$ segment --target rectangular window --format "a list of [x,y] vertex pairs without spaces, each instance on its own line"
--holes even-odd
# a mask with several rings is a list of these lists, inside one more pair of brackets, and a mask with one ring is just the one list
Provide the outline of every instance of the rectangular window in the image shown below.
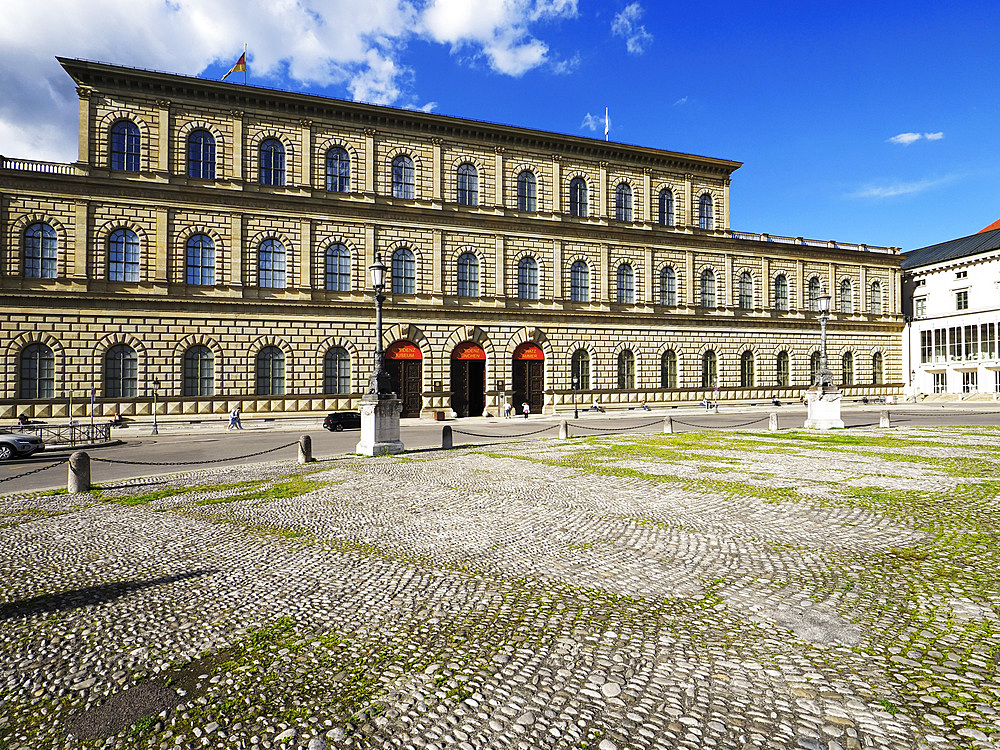
[[978,325],[970,325],[964,327],[964,359],[969,360],[973,360],[977,358],[978,354]]
[[975,393],[978,391],[977,378],[978,373],[974,371],[962,373],[963,381],[962,389],[963,393]]
[[957,271],[955,275],[957,279],[960,279],[967,278],[967,270],[963,270],[961,271]]
[[932,353],[932,331],[921,331],[920,336],[921,347],[920,352],[920,359],[921,363],[927,363],[931,361]]
[[917,288],[922,287],[926,285],[926,279],[916,279],[914,283],[915,288]]
[[995,378],[995,392],[1000,392],[1000,369],[994,372]]
[[933,373],[933,393],[942,393],[946,392],[946,373]]
[[995,327],[995,323],[981,324],[981,352],[984,359],[994,359],[996,352]]
[[960,311],[968,309],[968,290],[963,290],[956,292],[956,310]]
[[939,362],[946,360],[946,350],[947,346],[946,339],[946,329],[936,329],[934,332],[934,360]]
[[917,318],[922,318],[926,317],[926,298],[919,298],[914,301],[914,316]]
[[949,347],[949,356],[952,361],[962,360],[962,331],[961,327],[951,327],[948,329]]

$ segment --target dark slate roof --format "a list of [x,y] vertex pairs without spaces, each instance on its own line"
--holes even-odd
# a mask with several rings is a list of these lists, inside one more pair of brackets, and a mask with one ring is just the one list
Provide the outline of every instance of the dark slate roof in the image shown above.
[[1000,229],[997,229],[907,252],[903,253],[901,267],[904,271],[1000,249]]

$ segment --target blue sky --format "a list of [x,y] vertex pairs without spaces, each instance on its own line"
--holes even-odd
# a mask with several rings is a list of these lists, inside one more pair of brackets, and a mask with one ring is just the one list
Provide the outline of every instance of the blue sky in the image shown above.
[[0,154],[68,162],[76,159],[76,99],[72,84],[54,61],[56,54],[219,79],[248,43],[251,84],[434,111],[443,114],[602,138],[604,107],[610,108],[611,140],[745,162],[733,177],[731,225],[739,230],[915,248],[974,233],[1000,217],[1000,144],[997,40],[1000,36],[1000,6],[995,2],[735,2],[594,2],[579,0],[39,0],[5,9],[0,32]]

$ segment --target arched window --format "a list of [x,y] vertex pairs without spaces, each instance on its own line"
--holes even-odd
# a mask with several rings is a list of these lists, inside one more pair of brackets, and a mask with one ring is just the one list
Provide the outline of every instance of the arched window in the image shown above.
[[57,278],[57,233],[48,223],[33,223],[24,232],[24,277],[29,278]]
[[618,266],[617,273],[617,300],[619,303],[632,304],[634,301],[634,273],[630,264],[623,263]]
[[350,374],[350,354],[342,347],[333,347],[324,355],[324,394],[347,394],[351,393]]
[[870,313],[873,315],[882,315],[882,295],[880,282],[875,281],[871,283],[870,292]]
[[702,373],[701,382],[702,388],[714,388],[718,386],[717,369],[717,356],[714,350],[706,350],[702,357]]
[[813,351],[810,356],[810,383],[817,384],[821,365],[821,354],[817,351]]
[[185,351],[183,359],[183,370],[184,374],[183,389],[183,395],[195,397],[214,396],[214,355],[208,347],[203,345],[195,345]]
[[208,131],[201,128],[190,133],[188,137],[188,177],[198,179],[215,179],[215,137]]
[[842,356],[842,385],[848,386],[853,384],[854,374],[853,369],[853,354],[850,352],[845,352]]
[[577,217],[586,217],[588,212],[587,185],[585,180],[581,177],[576,177],[571,180],[569,187],[570,199],[570,215]]
[[530,256],[523,256],[518,263],[518,296],[520,299],[533,300],[537,300],[539,295],[538,288],[538,272],[537,263],[534,257]]
[[674,216],[674,196],[670,189],[665,188],[660,190],[658,200],[658,218],[660,226],[674,226],[675,221]]
[[590,298],[590,288],[589,267],[585,261],[581,260],[576,260],[571,266],[571,301],[578,302],[589,302]]
[[635,389],[635,356],[631,349],[624,349],[618,354],[617,365],[617,385],[619,390],[631,389]]
[[755,382],[755,361],[753,351],[747,350],[741,354],[741,388],[750,388],[754,386]]
[[821,295],[821,284],[820,279],[816,276],[814,276],[809,279],[808,286],[808,310],[814,312],[819,311],[819,298]]
[[663,389],[677,389],[677,356],[675,351],[671,350],[667,350],[661,356],[660,387]]
[[748,310],[753,308],[753,282],[752,275],[745,271],[740,274],[738,285],[738,293],[739,297],[738,301],[740,309]]
[[716,288],[714,271],[711,269],[706,269],[701,273],[700,282],[700,296],[701,306],[705,308],[716,308]]
[[256,395],[265,396],[283,395],[285,391],[285,362],[284,353],[278,346],[266,346],[259,351],[256,360]]
[[789,355],[785,350],[778,353],[776,361],[776,385],[782,387],[786,387],[790,385],[790,366]]
[[109,281],[139,282],[139,243],[137,235],[129,229],[121,228],[111,232],[108,243],[108,261],[107,272]]
[[622,182],[617,185],[615,198],[616,204],[616,220],[620,221],[629,222],[633,220],[632,204],[633,200],[633,196],[631,187],[627,182]]
[[839,306],[840,313],[849,314],[853,312],[853,292],[851,280],[845,278],[840,283]]
[[465,297],[479,297],[479,262],[477,256],[473,253],[467,252],[462,254],[458,257],[457,266],[457,290],[458,296]]
[[264,139],[260,145],[259,158],[260,165],[259,176],[260,185],[281,186],[286,185],[285,172],[285,150],[281,141],[275,138]]
[[415,260],[413,252],[407,248],[399,248],[392,255],[392,294],[415,294]]
[[877,385],[883,384],[883,355],[879,352],[875,352],[872,356],[872,384]]
[[326,248],[325,259],[325,290],[342,292],[351,290],[351,278],[350,255],[349,249],[341,243],[332,243]]
[[350,156],[345,148],[337,146],[329,149],[326,155],[326,189],[331,192],[350,193]]
[[24,347],[20,355],[20,399],[42,399],[54,397],[54,353],[46,344],[34,343]]
[[582,390],[589,390],[591,386],[590,383],[590,359],[589,352],[584,349],[578,349],[572,354],[571,365],[571,373],[572,381],[577,389]]
[[715,228],[713,213],[713,202],[710,193],[704,193],[700,196],[699,203],[699,228],[706,230],[714,230]]
[[280,241],[272,237],[263,241],[259,246],[258,255],[259,287],[280,289],[286,287],[285,274],[285,249]]
[[140,132],[138,126],[129,120],[119,120],[111,126],[110,133],[109,165],[111,170],[120,171],[138,172],[140,168]]
[[119,344],[109,348],[104,357],[104,396],[111,398],[133,398],[137,396],[137,354],[129,345]]
[[774,279],[774,307],[778,310],[789,310],[788,286],[787,277],[783,274],[777,274]]
[[392,195],[395,198],[410,199],[415,199],[415,190],[414,161],[407,155],[398,155],[393,159],[392,166]]
[[660,305],[671,306],[676,305],[676,273],[672,266],[664,266],[660,272]]
[[537,186],[535,174],[530,170],[526,169],[520,172],[517,179],[518,210],[533,212],[537,210]]
[[214,285],[215,259],[214,241],[207,234],[195,234],[188,239],[186,245],[186,283],[190,285]]
[[465,163],[458,166],[456,177],[456,188],[457,202],[461,205],[465,205],[474,206],[478,205],[478,174],[474,165],[469,163]]

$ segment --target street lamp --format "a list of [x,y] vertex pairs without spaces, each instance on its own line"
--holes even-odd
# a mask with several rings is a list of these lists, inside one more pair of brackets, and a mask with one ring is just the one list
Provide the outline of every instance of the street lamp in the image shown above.
[[579,375],[573,375],[572,379],[574,394],[574,419],[579,420],[578,407],[579,379]]
[[156,378],[153,379],[153,422],[152,435],[158,435],[157,415],[158,397],[158,389],[160,385],[160,381]]
[[377,399],[386,399],[395,397],[390,388],[389,375],[384,366],[384,351],[382,343],[382,305],[385,299],[384,290],[387,267],[381,259],[380,254],[376,252],[374,262],[369,266],[376,308],[376,342],[374,368],[366,395],[373,396]]
[[819,388],[828,388],[834,385],[832,376],[832,372],[828,369],[826,338],[827,321],[830,308],[831,296],[824,288],[822,293],[817,299],[817,307],[820,314],[820,324],[821,328],[820,341],[820,367],[817,373],[815,386]]

